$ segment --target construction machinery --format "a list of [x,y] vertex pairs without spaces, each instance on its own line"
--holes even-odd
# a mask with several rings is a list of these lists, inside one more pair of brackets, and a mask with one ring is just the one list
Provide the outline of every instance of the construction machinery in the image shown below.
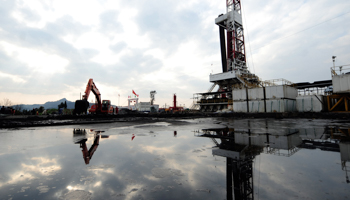
[[155,100],[155,94],[157,94],[155,90],[153,91],[151,91],[150,94],[150,104],[153,105]]
[[82,149],[83,158],[85,162],[86,165],[90,164],[90,162],[93,156],[99,145],[100,139],[103,138],[109,138],[109,136],[107,135],[100,135],[100,134],[105,131],[99,131],[89,130],[90,132],[94,132],[94,138],[92,146],[88,149],[86,143],[88,140],[87,136],[86,135],[87,133],[85,129],[74,129],[73,132],[73,136],[74,140],[76,140],[74,143],[76,144],[80,144],[80,148]]
[[91,91],[93,92],[96,98],[95,104],[90,107],[89,112],[89,113],[94,114],[116,114],[118,113],[118,109],[116,106],[115,108],[111,105],[111,101],[109,100],[101,100],[101,94],[93,81],[93,79],[89,79],[85,92],[82,99],[75,102],[75,107],[74,114],[86,114],[88,107],[89,109],[89,105],[88,99]]
[[154,107],[155,95],[156,94],[157,94],[155,90],[153,91],[151,91],[150,94],[150,106],[151,104],[150,111],[152,113],[156,113],[159,111]]
[[168,113],[172,113],[184,111],[184,108],[182,107],[178,107],[176,103],[177,102],[176,99],[177,98],[176,94],[174,94],[173,99],[174,99],[173,103],[173,107],[170,107],[164,110]]

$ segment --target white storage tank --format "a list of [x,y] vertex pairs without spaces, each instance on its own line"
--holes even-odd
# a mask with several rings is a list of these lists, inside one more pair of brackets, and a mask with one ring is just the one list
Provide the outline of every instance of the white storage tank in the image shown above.
[[266,112],[270,113],[273,112],[294,112],[296,109],[296,102],[295,100],[287,99],[278,99],[274,100],[266,100]]
[[246,89],[236,89],[232,91],[232,97],[233,101],[242,101],[246,100]]
[[236,134],[234,135],[236,144],[247,145],[249,144],[249,138],[251,142],[251,145],[257,146],[264,147],[266,146],[266,142],[267,138],[266,135],[263,135],[253,134],[249,136],[249,135],[245,133],[243,134]]
[[266,99],[282,99],[287,98],[292,99],[296,99],[297,95],[298,95],[297,90],[296,88],[285,85],[281,85],[277,86],[269,86],[265,88],[266,90]]
[[350,142],[340,142],[339,144],[341,157],[341,161],[350,161]]
[[264,132],[270,133],[269,134],[274,136],[278,136],[285,135],[283,136],[294,134],[298,134],[299,130],[298,129],[282,128],[280,129],[268,129]]
[[302,140],[299,136],[298,134],[291,134],[293,135],[283,136],[274,136],[272,135],[269,137],[270,147],[273,148],[287,150],[289,150],[302,144]]
[[303,129],[299,129],[299,136],[303,139],[313,139],[311,140],[318,139],[326,139],[327,135],[328,134],[324,134],[325,132],[325,128],[305,128]]
[[319,112],[323,111],[323,103],[324,105],[323,95],[307,95],[303,96],[298,96],[296,99],[296,108],[298,112]]
[[150,102],[138,102],[140,103],[136,104],[137,110],[140,111],[144,112],[148,112],[153,111],[150,109],[152,109],[151,107],[155,108],[154,109],[154,111],[158,112],[159,108],[159,105],[155,104],[153,105],[152,106]]
[[259,100],[264,99],[264,89],[262,88],[251,88],[253,89],[248,89],[248,99],[251,100]]
[[247,112],[247,102],[245,101],[234,101],[233,104],[233,112]]
[[333,93],[349,93],[350,91],[350,74],[343,74],[339,75],[336,75],[332,77],[333,91]]
[[249,112],[254,113],[264,113],[265,111],[265,105],[263,100],[258,100],[260,101],[249,101]]
[[137,110],[140,111],[150,111],[150,102],[138,102],[140,103],[136,104]]

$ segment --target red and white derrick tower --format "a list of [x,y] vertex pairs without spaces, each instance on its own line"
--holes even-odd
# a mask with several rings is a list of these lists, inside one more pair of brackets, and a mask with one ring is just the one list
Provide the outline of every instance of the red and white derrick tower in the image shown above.
[[[237,89],[259,87],[260,83],[259,78],[248,70],[246,63],[246,57],[243,26],[242,19],[241,0],[226,0],[226,8],[227,6],[226,14],[221,14],[215,19],[215,23],[219,26],[222,67],[222,73],[214,74],[209,74],[209,81],[214,85],[205,93],[198,93],[199,97],[194,97],[194,99],[201,99],[195,104],[200,106],[200,110],[207,111],[213,111],[225,109],[232,105],[233,99],[233,90]],[[212,92],[217,85],[219,89],[215,92]]]
[[[227,12],[228,13],[219,15],[219,17],[215,19],[215,23],[219,26],[222,62],[223,72],[234,71],[240,74],[249,74],[246,65],[246,59],[245,48],[243,27],[241,11],[241,0],[226,0]],[[225,37],[225,29],[226,31],[226,40]],[[227,49],[225,48],[227,44]]]

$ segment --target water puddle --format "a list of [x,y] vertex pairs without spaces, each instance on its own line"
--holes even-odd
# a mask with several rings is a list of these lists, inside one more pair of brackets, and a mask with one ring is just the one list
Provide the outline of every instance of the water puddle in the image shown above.
[[227,119],[189,119],[178,123],[162,122],[143,124],[93,124],[89,125],[11,129],[0,131],[0,195],[1,199],[156,199],[344,199],[349,198],[350,140],[350,125],[341,121],[292,119],[288,120],[256,119],[237,120]]

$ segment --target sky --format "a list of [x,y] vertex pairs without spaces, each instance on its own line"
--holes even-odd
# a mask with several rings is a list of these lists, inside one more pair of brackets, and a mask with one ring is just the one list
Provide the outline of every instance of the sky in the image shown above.
[[[206,92],[210,87],[209,74],[222,73],[219,38],[219,27],[213,22],[220,13],[226,13],[226,2],[209,0],[150,0],[146,1],[126,0],[73,0],[0,0],[0,100],[9,99],[14,104],[37,104],[66,98],[71,101],[77,100],[84,92],[88,81],[91,77],[100,91],[102,99],[110,99],[114,105],[127,105],[127,98],[132,94],[132,89],[139,95],[140,101],[150,101],[150,91],[156,90],[155,103],[161,106],[173,104],[173,94],[177,95],[177,105],[188,107],[192,104],[193,93]],[[346,0],[298,0],[291,1],[283,0],[268,0],[264,1],[242,0],[242,10],[248,68],[263,80],[267,80],[284,78],[292,82],[310,82],[331,79],[332,56],[336,56],[335,66],[350,64],[350,1]],[[90,95],[89,102],[94,101],[94,96]]]

